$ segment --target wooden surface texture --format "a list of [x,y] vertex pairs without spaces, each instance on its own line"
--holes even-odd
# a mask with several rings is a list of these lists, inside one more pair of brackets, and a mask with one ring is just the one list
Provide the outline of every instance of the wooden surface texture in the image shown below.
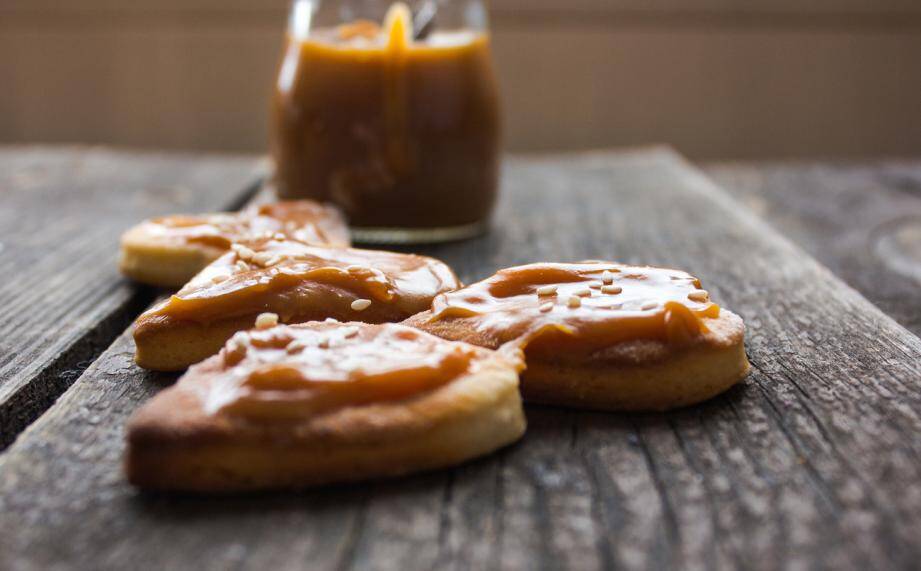
[[40,147],[12,147],[0,152],[0,277],[0,408],[0,450],[52,403],[113,340],[153,298],[153,290],[138,289],[119,277],[116,265],[119,235],[125,228],[147,217],[181,211],[220,210],[239,205],[246,192],[254,189],[260,175],[262,163],[253,157],[142,154],[76,147],[64,152]]
[[699,276],[716,300],[745,317],[752,374],[741,386],[707,404],[667,414],[621,415],[528,406],[529,430],[520,444],[457,468],[402,479],[311,491],[215,499],[138,493],[125,484],[120,468],[126,417],[172,378],[143,372],[134,365],[131,338],[123,334],[0,459],[0,568],[338,569],[777,568],[912,568],[921,556],[921,438],[921,341],[673,154],[657,151],[511,160],[506,166],[504,195],[494,232],[480,239],[422,250],[452,264],[465,281],[482,278],[500,267],[528,261],[603,258],[680,267]]
[[799,163],[730,163],[709,166],[705,171],[727,191],[795,242],[888,314],[917,335],[921,335],[921,167],[916,163],[891,161],[860,164]]

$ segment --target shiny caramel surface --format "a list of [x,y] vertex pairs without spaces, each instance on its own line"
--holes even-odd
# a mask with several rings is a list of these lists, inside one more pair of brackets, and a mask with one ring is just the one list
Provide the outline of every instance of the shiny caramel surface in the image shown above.
[[[396,324],[372,325],[361,323],[311,322],[311,323],[238,333],[226,345],[219,355],[192,369],[180,383],[189,382],[199,388],[204,410],[209,414],[225,414],[257,421],[289,421],[302,420],[345,407],[404,399],[433,390],[468,372],[476,370],[477,362],[491,352],[465,344],[446,341],[412,328]],[[203,385],[193,380],[200,376],[211,379]]]
[[232,243],[250,240],[279,233],[288,238],[314,244],[328,244],[346,247],[349,243],[348,230],[338,210],[333,207],[308,200],[298,200],[256,205],[237,213],[228,213],[201,215],[178,215],[155,218],[142,224],[145,237],[172,245],[203,245],[222,250],[228,249]]
[[461,286],[450,267],[435,259],[421,256],[371,250],[314,246],[277,237],[249,242],[245,245],[234,244],[230,251],[207,267],[177,293],[144,314],[141,321],[155,317],[164,317],[207,323],[214,320],[268,312],[277,313],[283,323],[294,323],[329,317],[375,323],[400,320],[428,308],[435,295]]
[[518,340],[532,352],[555,353],[584,350],[589,351],[631,340],[656,340],[675,345],[687,344],[706,330],[705,318],[718,318],[720,309],[701,288],[700,280],[683,271],[595,261],[576,263],[539,263],[505,269],[487,279],[456,291],[439,295],[433,303],[431,321],[463,317],[480,334],[501,343]]

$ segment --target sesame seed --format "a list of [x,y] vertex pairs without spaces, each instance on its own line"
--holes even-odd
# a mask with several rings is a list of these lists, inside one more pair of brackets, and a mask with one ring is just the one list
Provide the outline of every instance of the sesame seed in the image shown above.
[[613,275],[609,270],[605,270],[602,274],[602,280],[605,284],[609,284],[613,282],[614,277]]
[[250,270],[250,266],[244,262],[240,260],[239,260],[234,264],[234,268],[238,271],[245,272],[243,271],[248,271]]
[[233,244],[232,247],[233,251],[237,253],[238,257],[242,260],[247,261],[251,259],[255,256],[255,252],[251,249],[243,245],[239,244]]
[[339,321],[333,318],[329,317],[324,320],[325,323],[339,323]]
[[273,327],[277,325],[279,320],[278,315],[274,313],[266,312],[267,313],[262,313],[256,318],[255,325],[257,329],[267,329]]
[[600,307],[603,309],[607,309],[614,310],[620,309],[623,307],[623,303],[615,303],[611,304],[608,304]]
[[359,333],[359,329],[356,327],[352,327],[346,330],[345,329],[344,338],[347,338],[345,339],[356,337]]
[[659,305],[658,303],[653,301],[650,301],[645,303],[639,308],[644,311],[649,310],[655,308]]
[[602,293],[607,294],[618,294],[622,292],[622,287],[613,285],[607,285],[602,287]]
[[281,255],[277,255],[273,256],[265,263],[266,267],[271,266],[273,266],[281,262],[286,259],[285,256]]
[[259,252],[254,255],[252,259],[253,262],[260,265],[265,266],[272,257],[271,254],[264,252]]
[[587,288],[583,288],[573,292],[573,295],[581,297],[590,297],[592,294],[591,289]]
[[548,285],[537,288],[537,292],[538,296],[548,296],[555,295],[557,292],[558,286],[554,285]]
[[709,293],[705,290],[698,290],[688,294],[688,298],[693,301],[700,302],[707,302],[709,299]]
[[351,303],[351,308],[356,311],[362,311],[368,308],[372,304],[371,300],[365,299],[357,299]]
[[599,289],[603,287],[603,286],[602,282],[594,281],[588,283],[588,287],[592,289]]
[[290,354],[299,352],[306,348],[306,346],[303,341],[299,340],[292,340],[286,347],[286,352]]
[[211,279],[212,283],[213,283],[217,284],[227,280],[229,276],[225,274],[220,274],[213,276]]
[[541,304],[539,308],[540,312],[544,312],[544,313],[548,312],[552,310],[554,305],[552,302],[548,302]]
[[350,265],[346,267],[346,271],[351,273],[352,272],[358,272],[362,271],[366,268],[365,267],[360,265]]
[[569,297],[567,304],[569,308],[576,308],[580,307],[582,302],[580,297],[576,295],[573,295]]

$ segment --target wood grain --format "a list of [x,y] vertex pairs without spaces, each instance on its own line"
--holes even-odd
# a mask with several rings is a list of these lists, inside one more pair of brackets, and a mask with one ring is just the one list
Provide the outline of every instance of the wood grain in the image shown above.
[[112,341],[153,298],[153,290],[140,289],[119,277],[115,263],[121,231],[147,217],[173,212],[223,209],[238,204],[257,182],[261,163],[253,157],[160,155],[109,151],[91,148],[51,149],[39,147],[9,147],[0,149],[0,274],[7,279],[0,280],[0,421],[0,449],[8,445],[19,432],[46,409]]
[[921,236],[921,167],[916,163],[891,161],[862,164],[798,163],[731,163],[710,165],[705,171],[720,185],[804,249],[893,318],[917,335],[921,335],[921,237],[889,246],[900,232]]
[[518,160],[507,164],[504,197],[494,232],[481,239],[427,249],[452,264],[466,281],[485,276],[499,267],[527,261],[596,258],[678,266],[699,275],[718,301],[739,312],[748,321],[748,347],[754,370],[746,383],[708,404],[664,415],[617,415],[528,406],[529,431],[521,443],[492,456],[453,469],[398,480],[304,492],[214,499],[137,493],[127,486],[120,471],[125,418],[170,379],[142,372],[133,365],[131,339],[123,335],[0,460],[0,568],[339,569],[747,568],[911,568],[921,554],[921,439],[921,342],[670,152],[652,151]]

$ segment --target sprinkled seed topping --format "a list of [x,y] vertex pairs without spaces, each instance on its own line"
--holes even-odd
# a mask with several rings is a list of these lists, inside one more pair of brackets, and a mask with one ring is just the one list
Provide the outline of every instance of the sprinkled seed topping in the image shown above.
[[709,293],[705,290],[698,290],[688,294],[688,298],[693,301],[700,302],[707,302],[709,299]]
[[286,347],[286,352],[290,354],[297,353],[301,351],[307,347],[301,340],[292,340]]
[[213,283],[217,284],[227,280],[229,276],[225,274],[220,274],[213,276],[211,279],[212,283]]
[[584,289],[580,289],[573,292],[573,295],[581,297],[589,297],[593,294],[589,288],[582,288]]
[[347,272],[358,272],[362,271],[366,269],[364,266],[358,265],[350,265],[345,268]]
[[655,308],[659,305],[658,302],[650,301],[645,303],[639,308],[644,311],[649,310]]
[[553,302],[548,302],[541,304],[539,307],[540,312],[546,313],[552,310],[554,305]]
[[325,323],[338,323],[338,320],[337,320],[333,318],[329,317],[324,320]]
[[620,309],[623,307],[623,303],[615,303],[611,304],[607,304],[599,307],[602,309],[606,309],[615,310]]
[[272,266],[277,264],[284,260],[286,256],[280,255],[275,255],[268,260],[265,265],[268,267],[268,266]]
[[365,299],[357,299],[351,303],[351,308],[356,311],[362,311],[368,308],[372,304],[371,300]]
[[592,289],[599,289],[603,287],[603,286],[602,282],[594,281],[588,283],[588,287]]
[[356,327],[352,327],[346,330],[345,329],[344,338],[348,339],[356,337],[359,333],[359,329]]
[[602,274],[602,279],[603,283],[608,284],[612,283],[614,278],[613,274],[608,270],[605,270]]
[[548,285],[537,288],[537,292],[538,296],[548,296],[555,295],[557,292],[558,286],[554,285]]
[[228,342],[224,354],[224,360],[226,364],[232,365],[237,363],[245,357],[248,349],[247,338],[245,333],[241,331],[236,333]]
[[275,233],[273,237],[274,240],[279,241],[284,241],[286,240],[286,236],[284,234],[280,233]]
[[569,308],[577,308],[581,306],[582,302],[580,297],[576,295],[573,295],[568,298],[567,304]]
[[234,266],[237,271],[245,272],[250,270],[250,266],[243,261],[242,260],[238,260],[235,264]]
[[268,262],[271,259],[272,255],[265,252],[259,252],[252,257],[252,261],[257,264],[264,266],[266,266]]
[[251,260],[255,256],[255,252],[251,249],[243,245],[239,244],[234,244],[231,246],[233,251],[237,253],[238,257],[242,260],[247,261]]
[[279,321],[278,315],[274,313],[266,312],[267,313],[262,313],[256,318],[255,325],[257,329],[267,329],[273,327],[277,325]]
[[606,285],[602,287],[602,293],[607,294],[618,294],[622,292],[622,287],[613,285]]

